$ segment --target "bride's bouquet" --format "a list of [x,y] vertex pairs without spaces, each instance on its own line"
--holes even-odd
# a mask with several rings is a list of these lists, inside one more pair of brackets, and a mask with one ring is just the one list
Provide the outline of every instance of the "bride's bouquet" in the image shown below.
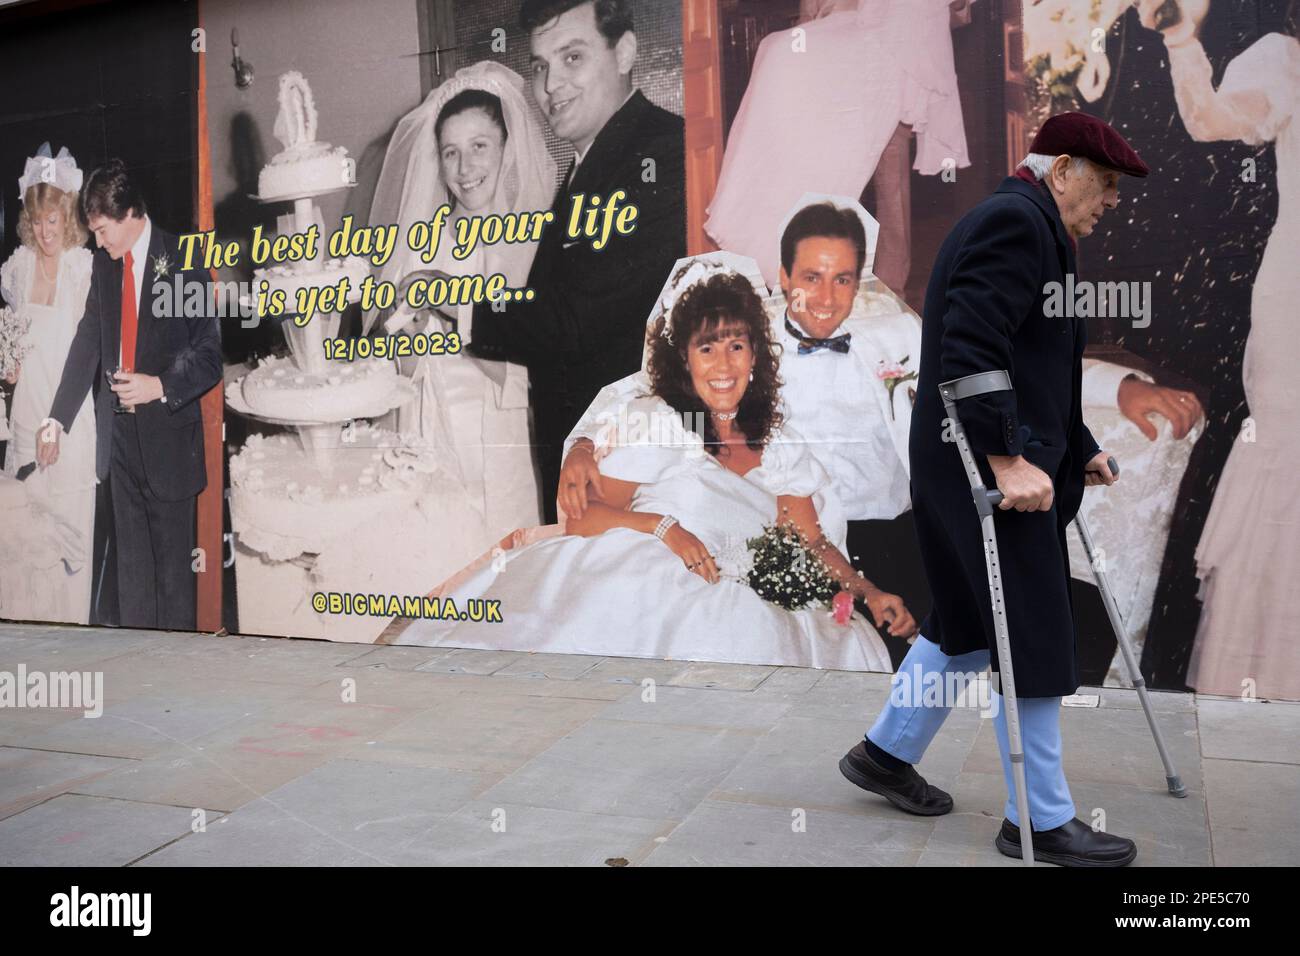
[[1132,4],[1132,0],[1030,0],[1023,5],[1024,59],[1030,81],[1035,85],[1037,97],[1050,113],[1075,108],[1075,94],[1093,103],[1104,91],[1110,75],[1110,63],[1105,49],[1106,39],[1113,25]]
[[16,373],[20,364],[31,349],[31,344],[26,338],[30,323],[30,319],[7,306],[0,307],[0,380],[4,380]]
[[764,599],[788,610],[799,610],[811,607],[832,608],[840,586],[821,557],[808,548],[803,538],[792,524],[786,523],[765,527],[763,533],[747,542],[751,555],[751,565],[748,576],[749,585]]

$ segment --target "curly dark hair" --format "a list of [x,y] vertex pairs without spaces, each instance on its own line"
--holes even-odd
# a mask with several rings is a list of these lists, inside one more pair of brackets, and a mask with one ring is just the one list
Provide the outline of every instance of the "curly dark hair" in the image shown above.
[[[690,424],[703,422],[702,438],[710,454],[717,455],[722,446],[711,415],[693,385],[687,358],[689,344],[713,342],[741,330],[747,334],[754,357],[753,376],[741,400],[735,424],[751,449],[760,450],[782,422],[779,406],[781,381],[778,371],[778,352],[762,302],[747,277],[729,270],[695,283],[680,294],[670,313],[658,318],[647,333],[649,356],[647,368],[653,392],[681,414],[689,429],[699,431]],[[673,281],[680,281],[690,264],[677,271]],[[662,335],[667,322],[670,336]]]

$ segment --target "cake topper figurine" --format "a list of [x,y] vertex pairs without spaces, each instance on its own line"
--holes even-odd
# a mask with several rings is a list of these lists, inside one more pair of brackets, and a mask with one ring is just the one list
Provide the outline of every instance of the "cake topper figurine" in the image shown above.
[[311,90],[303,74],[291,70],[280,77],[278,98],[279,110],[273,129],[274,134],[286,151],[294,150],[315,142],[316,138],[317,115]]

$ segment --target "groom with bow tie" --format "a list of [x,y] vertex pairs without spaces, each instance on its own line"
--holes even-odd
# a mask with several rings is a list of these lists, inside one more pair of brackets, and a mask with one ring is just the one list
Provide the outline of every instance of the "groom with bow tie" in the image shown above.
[[[196,584],[192,566],[195,543],[196,498],[207,482],[199,398],[222,379],[219,323],[214,317],[185,315],[179,304],[163,302],[174,286],[167,274],[180,263],[177,239],[156,226],[149,217],[142,194],[120,160],[113,160],[91,173],[82,194],[82,209],[99,248],[94,254],[90,289],[48,417],[41,425],[36,462],[43,468],[57,462],[61,434],[73,427],[76,412],[101,375],[112,373],[111,386],[97,389],[95,401],[96,473],[101,482],[110,478],[120,619],[122,626],[192,630],[196,625]],[[189,281],[208,282],[206,272],[181,273]],[[166,294],[154,296],[153,283],[166,278]]]
[[[909,311],[894,306],[882,314],[854,314],[855,303],[880,302],[879,297],[858,295],[867,255],[865,212],[855,201],[843,200],[808,202],[791,217],[781,236],[779,281],[783,295],[773,326],[773,340],[781,345],[782,394],[788,417],[831,476],[833,491],[847,523],[847,540],[842,543],[855,568],[886,591],[902,595],[908,606],[884,608],[878,627],[893,621],[886,634],[903,639],[914,632],[910,611],[928,611],[928,600],[912,527],[907,448],[911,406],[907,384],[915,379],[920,347],[920,325]],[[906,644],[899,640],[889,642],[897,660],[906,652]],[[833,526],[833,513],[822,519],[828,528]]]
[[[685,250],[684,125],[682,118],[654,105],[632,84],[631,74],[637,55],[631,0],[523,0],[519,20],[529,36],[533,97],[556,135],[574,146],[576,155],[554,200],[555,223],[544,232],[527,281],[536,298],[501,306],[483,302],[475,307],[470,352],[482,358],[513,361],[527,366],[543,510],[548,522],[555,522],[557,484],[564,438],[601,387],[640,367],[645,319],[657,298],[662,279]],[[620,189],[638,210],[635,230],[596,251],[589,240],[569,239],[564,232],[573,195],[608,197]]]

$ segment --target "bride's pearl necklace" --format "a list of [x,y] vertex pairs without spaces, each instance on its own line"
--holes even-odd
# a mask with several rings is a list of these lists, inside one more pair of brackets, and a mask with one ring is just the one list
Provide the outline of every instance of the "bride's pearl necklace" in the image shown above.
[[728,422],[734,420],[738,414],[738,410],[727,413],[719,412],[712,412],[711,414],[720,421]]
[[55,262],[54,270],[56,275],[52,276],[46,271],[45,263],[48,257],[39,251],[37,254],[38,265],[45,280],[50,283],[54,282],[57,275],[57,265],[58,257],[53,257]]

